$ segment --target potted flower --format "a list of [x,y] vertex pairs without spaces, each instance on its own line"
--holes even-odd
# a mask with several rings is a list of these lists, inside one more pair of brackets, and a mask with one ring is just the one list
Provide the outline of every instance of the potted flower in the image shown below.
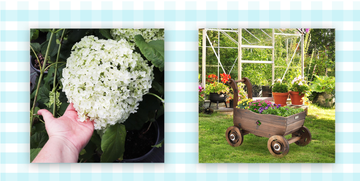
[[[244,99],[246,99],[247,95],[244,89],[242,88],[244,88],[244,84],[243,83],[239,83],[237,84],[238,90],[238,102],[239,102]],[[230,104],[230,108],[233,108],[233,104],[234,94],[232,88],[229,93],[227,95],[226,102]]]
[[223,102],[224,102],[226,107],[227,107],[226,102],[226,95],[229,91],[229,87],[222,83],[217,82],[213,82],[215,83],[207,84],[205,91],[205,94],[209,95],[210,103],[209,107],[211,106],[211,102],[213,102],[217,103],[217,109],[218,107],[218,103]]
[[272,87],[272,93],[274,98],[275,104],[280,104],[280,105],[285,107],[288,96],[288,87],[284,82],[283,84],[281,79],[278,79]]
[[307,93],[309,91],[309,87],[306,83],[302,78],[300,74],[297,78],[296,76],[292,82],[290,89],[290,95],[291,101],[293,105],[302,105],[303,103],[303,98],[306,92]]
[[203,107],[205,99],[204,88],[200,85],[198,86],[199,94],[199,111],[200,113],[203,109]]

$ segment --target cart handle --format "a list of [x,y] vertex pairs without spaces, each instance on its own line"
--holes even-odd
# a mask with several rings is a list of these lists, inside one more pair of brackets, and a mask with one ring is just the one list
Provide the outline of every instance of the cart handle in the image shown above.
[[236,81],[232,79],[228,80],[227,84],[230,84],[231,88],[232,87],[234,94],[233,107],[233,108],[237,108],[236,107],[238,103],[238,94],[235,94],[235,92],[238,92],[238,89],[236,83],[240,82],[244,83],[247,87],[248,97],[250,99],[252,99],[252,85],[249,79],[245,77],[240,80],[236,80]]

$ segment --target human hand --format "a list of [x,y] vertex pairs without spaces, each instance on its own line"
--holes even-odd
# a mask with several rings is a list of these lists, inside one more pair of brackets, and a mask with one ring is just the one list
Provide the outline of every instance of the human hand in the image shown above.
[[52,114],[48,110],[44,109],[38,110],[38,114],[43,116],[45,123],[46,130],[49,136],[49,140],[57,140],[60,144],[64,144],[72,150],[77,152],[77,157],[80,152],[86,145],[89,141],[93,133],[94,129],[94,122],[92,121],[80,122],[78,116],[77,112],[73,106],[73,103],[70,103],[65,112],[64,115],[58,118],[54,118]]

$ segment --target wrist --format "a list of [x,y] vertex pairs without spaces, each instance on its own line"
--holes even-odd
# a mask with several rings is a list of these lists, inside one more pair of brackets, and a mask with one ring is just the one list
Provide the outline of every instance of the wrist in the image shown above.
[[48,142],[50,142],[54,145],[55,144],[59,146],[62,153],[64,157],[67,157],[67,159],[74,160],[77,162],[80,151],[81,151],[79,147],[78,149],[72,142],[65,138],[60,136],[50,136]]

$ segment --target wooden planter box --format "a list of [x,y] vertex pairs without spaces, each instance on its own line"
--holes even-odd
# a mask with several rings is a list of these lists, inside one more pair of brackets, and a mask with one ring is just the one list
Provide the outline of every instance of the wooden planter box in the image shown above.
[[234,125],[240,128],[245,134],[251,133],[258,136],[265,137],[269,138],[274,135],[279,135],[284,136],[295,132],[303,126],[305,119],[306,115],[305,111],[288,117],[284,117],[273,115],[256,113],[249,110],[234,108],[233,121]]
[[[261,137],[265,137],[269,138],[267,146],[270,153],[275,156],[281,157],[287,154],[289,150],[289,144],[294,143],[300,146],[304,146],[308,144],[311,140],[311,133],[304,125],[305,118],[307,114],[307,110],[304,111],[297,114],[286,117],[276,116],[277,115],[262,114],[256,113],[249,110],[242,109],[236,108],[237,102],[237,96],[234,95],[233,112],[233,126],[229,127],[226,131],[226,137],[227,141],[231,146],[235,147],[241,145],[243,141],[243,136],[250,133]],[[250,84],[250,86],[247,85],[247,87],[251,87],[251,83],[246,77],[241,80],[237,81],[231,80],[229,81],[232,88],[236,91],[236,82],[243,82],[246,84]],[[287,140],[284,136],[292,133],[292,138]],[[251,90],[248,89],[248,97],[252,99]]]

